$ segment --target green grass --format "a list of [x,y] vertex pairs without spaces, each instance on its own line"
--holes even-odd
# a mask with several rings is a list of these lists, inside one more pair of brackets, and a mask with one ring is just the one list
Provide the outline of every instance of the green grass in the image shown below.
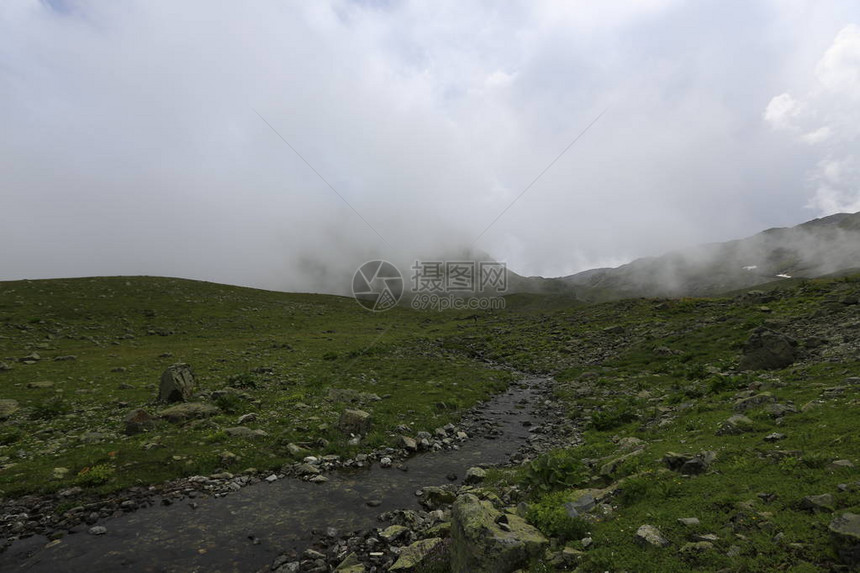
[[[0,283],[0,361],[15,362],[13,370],[0,373],[0,398],[19,400],[22,409],[0,425],[0,488],[8,496],[78,485],[98,492],[216,470],[227,450],[241,456],[235,469],[277,467],[290,460],[286,443],[305,444],[314,452],[344,454],[395,442],[398,426],[407,425],[412,433],[454,421],[464,409],[504,388],[514,375],[492,364],[555,376],[554,396],[581,430],[585,446],[552,452],[523,467],[489,472],[488,488],[517,484],[528,492],[530,520],[558,541],[583,550],[579,571],[811,571],[836,567],[826,527],[832,516],[799,509],[805,495],[832,493],[837,511],[860,511],[860,474],[856,468],[831,468],[831,461],[845,458],[860,466],[860,437],[855,429],[860,386],[843,384],[845,377],[860,376],[860,310],[838,300],[860,289],[857,276],[787,284],[769,291],[767,304],[743,293],[720,299],[636,299],[588,305],[555,296],[515,295],[508,310],[482,313],[431,313],[399,308],[382,314],[367,313],[350,299],[328,296],[285,294],[174,279],[110,278]],[[159,409],[154,402],[157,380],[166,366],[178,361],[190,363],[197,373],[201,398],[221,406],[221,416],[179,427],[160,421],[150,433],[123,436],[122,417],[133,408]],[[736,368],[750,331],[763,325],[796,337],[802,356],[793,366],[773,372],[738,372]],[[718,433],[739,397],[769,391],[777,402],[797,410],[777,421],[762,404],[744,412],[753,423],[738,434]],[[559,508],[583,486],[615,490],[598,518],[570,520]],[[373,413],[373,429],[357,450],[334,427],[341,410],[357,406]],[[717,457],[706,473],[688,478],[667,470],[662,460],[666,453],[714,451]],[[667,549],[643,548],[633,542],[635,530],[645,522],[657,526],[673,545]],[[250,442],[225,433],[241,414],[256,413],[250,428],[265,430],[269,436]],[[714,548],[698,553],[679,551],[696,534],[716,534]],[[643,453],[619,459],[618,440],[629,436],[646,441]],[[31,366],[14,361],[34,351],[46,358]],[[681,517],[698,517],[702,524],[692,529],[677,523]],[[786,434],[779,442],[764,441],[771,432]],[[594,542],[586,549],[579,545],[584,531]],[[534,570],[553,571],[548,561],[534,564]],[[211,393],[229,387],[235,390],[214,400]],[[52,357],[76,354],[76,361],[52,361]],[[27,387],[42,380],[54,382],[51,387]],[[57,478],[55,467],[69,470]]]

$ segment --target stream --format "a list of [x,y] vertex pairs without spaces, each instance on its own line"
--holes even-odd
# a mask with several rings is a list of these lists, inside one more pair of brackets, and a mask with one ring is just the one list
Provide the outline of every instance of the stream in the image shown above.
[[[89,535],[86,524],[76,527],[58,542],[51,543],[42,535],[17,540],[0,555],[0,571],[22,571],[56,573],[86,573],[123,571],[167,573],[255,571],[272,562],[281,552],[293,550],[300,553],[330,527],[342,532],[366,530],[383,525],[377,518],[380,513],[396,509],[420,509],[415,491],[423,487],[451,483],[446,476],[455,473],[459,484],[470,466],[505,463],[529,438],[531,423],[538,424],[533,411],[542,396],[543,379],[528,379],[513,383],[507,391],[488,400],[468,417],[494,426],[497,431],[472,437],[459,445],[459,449],[416,454],[405,461],[409,471],[380,468],[378,464],[362,469],[340,469],[328,473],[329,482],[317,484],[291,478],[249,486],[222,498],[202,497],[194,499],[195,509],[188,500],[168,506],[158,503],[112,519],[98,521],[108,529],[105,535]],[[367,501],[380,502],[379,506],[369,507]]]

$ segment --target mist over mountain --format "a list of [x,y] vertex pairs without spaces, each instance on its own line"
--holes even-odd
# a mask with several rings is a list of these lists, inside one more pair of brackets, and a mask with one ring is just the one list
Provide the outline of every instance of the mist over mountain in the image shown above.
[[860,267],[860,213],[839,213],[791,227],[769,229],[748,238],[721,243],[703,245],[671,252],[658,257],[643,258],[615,268],[593,269],[559,279],[584,299],[609,299],[640,296],[708,296],[789,278],[813,278]]

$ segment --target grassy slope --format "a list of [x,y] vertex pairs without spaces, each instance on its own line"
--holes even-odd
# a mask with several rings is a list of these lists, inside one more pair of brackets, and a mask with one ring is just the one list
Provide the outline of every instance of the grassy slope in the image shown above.
[[[14,364],[12,370],[0,373],[0,398],[19,400],[21,409],[0,426],[0,489],[8,495],[59,489],[87,479],[77,475],[86,468],[104,464],[116,473],[100,488],[107,490],[216,470],[221,452],[229,451],[242,456],[234,469],[278,467],[290,458],[284,446],[291,442],[309,445],[315,453],[346,453],[345,438],[332,428],[344,407],[361,407],[372,412],[375,426],[362,448],[393,441],[394,427],[405,423],[415,432],[443,425],[460,410],[504,387],[511,375],[441,349],[436,339],[460,325],[458,319],[397,309],[383,314],[368,313],[350,299],[330,296],[286,294],[176,279],[136,277],[10,282],[0,283],[0,360],[10,363],[34,351],[44,358],[35,365]],[[137,406],[155,414],[158,379],[165,368],[176,361],[190,363],[203,393],[234,385],[244,397],[220,403],[227,412],[214,418],[180,427],[161,422],[154,432],[130,437],[123,435],[123,416]],[[247,426],[268,431],[269,437],[253,441],[227,437],[222,430],[235,425],[239,414],[255,412],[258,420]],[[326,399],[330,388],[353,389],[387,398],[353,405]],[[71,470],[65,479],[52,479],[57,466]],[[53,381],[51,388],[28,388],[31,382]],[[63,355],[77,355],[75,362],[50,360]],[[327,447],[314,445],[321,438],[331,441]]]
[[[18,358],[34,350],[47,357],[76,353],[77,362],[44,361],[0,374],[0,397],[20,400],[23,409],[2,425],[0,487],[10,494],[68,486],[81,468],[104,463],[116,471],[102,489],[214,470],[224,449],[242,455],[241,466],[276,466],[288,459],[283,444],[327,438],[331,444],[316,451],[345,452],[344,439],[330,428],[345,405],[325,399],[330,386],[350,388],[392,397],[365,405],[377,421],[369,443],[391,442],[396,425],[411,422],[412,432],[437,427],[480,398],[503,386],[509,375],[485,367],[486,361],[500,362],[522,370],[553,374],[557,380],[556,399],[582,428],[585,446],[552,454],[552,464],[567,470],[569,486],[526,467],[494,474],[497,481],[532,486],[531,519],[549,533],[580,549],[579,539],[588,533],[595,542],[581,557],[581,570],[678,571],[727,569],[734,571],[813,571],[834,563],[826,529],[830,516],[798,509],[804,495],[832,493],[838,510],[860,511],[860,500],[855,485],[842,492],[837,486],[860,480],[855,468],[830,469],[830,461],[844,458],[860,464],[860,441],[856,432],[858,386],[845,386],[840,393],[825,390],[860,372],[859,307],[840,304],[842,297],[860,291],[858,278],[802,282],[770,293],[768,302],[741,296],[726,299],[628,300],[589,306],[568,305],[558,298],[512,297],[508,311],[482,314],[413,312],[402,308],[383,314],[368,313],[346,298],[275,293],[171,279],[113,278],[0,283],[0,357]],[[234,374],[256,384],[233,413],[181,428],[162,424],[155,432],[133,437],[122,436],[122,415],[135,406],[153,409],[154,387],[163,368],[179,359],[195,366],[203,390],[221,389]],[[734,372],[749,330],[764,324],[798,337],[805,357],[787,369],[766,373]],[[745,413],[755,422],[750,432],[716,436],[720,422],[731,416],[738,395],[765,390],[799,410],[778,422],[759,407]],[[563,501],[576,497],[571,485],[597,487],[617,484],[611,514],[594,522],[567,521],[559,512]],[[666,471],[661,459],[667,451],[718,452],[708,474],[687,478]],[[221,430],[246,411],[259,413],[253,427],[268,430],[270,438],[251,442],[226,437]],[[643,453],[621,463],[610,478],[598,475],[602,463],[618,455],[616,439],[630,435],[648,442]],[[641,548],[632,542],[633,534],[643,522],[658,526],[674,545],[666,549]],[[686,554],[678,551],[696,532],[717,534],[713,550]],[[74,409],[47,420],[33,419],[56,394]],[[105,433],[103,442],[81,443],[87,430]],[[696,516],[702,524],[686,531],[676,519]],[[61,465],[72,470],[65,480],[52,480],[52,469]],[[30,389],[28,382],[53,380],[53,389]],[[773,444],[762,438],[775,430],[787,437]],[[553,570],[547,563],[534,565],[536,570]],[[776,494],[766,503],[757,494]]]

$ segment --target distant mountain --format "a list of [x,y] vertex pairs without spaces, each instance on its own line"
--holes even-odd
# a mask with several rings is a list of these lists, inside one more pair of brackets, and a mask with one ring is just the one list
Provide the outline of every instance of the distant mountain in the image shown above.
[[524,292],[571,291],[581,300],[604,300],[644,296],[654,297],[709,296],[790,278],[813,278],[860,267],[860,213],[840,213],[787,228],[773,228],[747,238],[723,243],[708,244],[669,253],[658,257],[642,258],[616,268],[593,269],[558,279],[532,278],[510,281]]

